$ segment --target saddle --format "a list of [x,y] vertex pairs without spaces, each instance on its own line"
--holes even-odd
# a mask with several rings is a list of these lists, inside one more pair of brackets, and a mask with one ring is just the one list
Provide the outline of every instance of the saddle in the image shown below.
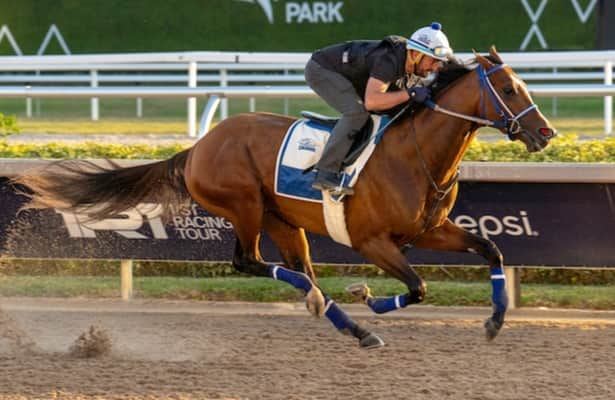
[[[370,117],[360,131],[350,135],[354,142],[345,157],[341,167],[344,167],[350,165],[356,160],[368,144],[373,127],[373,119]],[[301,116],[317,124],[333,129],[339,120],[339,118],[326,116],[316,113],[308,111],[301,111]]]

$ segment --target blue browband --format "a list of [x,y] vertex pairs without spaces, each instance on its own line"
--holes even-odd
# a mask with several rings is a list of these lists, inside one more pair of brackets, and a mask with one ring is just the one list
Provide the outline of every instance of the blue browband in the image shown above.
[[505,129],[508,125],[508,120],[503,110],[500,105],[498,99],[494,95],[494,91],[488,79],[488,76],[500,70],[505,64],[500,64],[487,71],[481,66],[478,67],[478,73],[480,89],[481,117],[484,117],[486,113],[485,110],[486,106],[484,97],[484,93],[486,90],[494,106],[497,113],[502,117],[502,121],[493,121],[493,126],[499,129]]

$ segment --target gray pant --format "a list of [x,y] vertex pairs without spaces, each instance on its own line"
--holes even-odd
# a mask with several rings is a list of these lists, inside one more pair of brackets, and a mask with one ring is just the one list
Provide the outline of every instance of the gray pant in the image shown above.
[[363,127],[369,117],[369,112],[365,109],[362,99],[356,92],[351,82],[339,73],[325,69],[316,62],[310,59],[305,68],[305,79],[309,86],[328,104],[342,114],[341,118],[335,126],[327,143],[320,161],[316,165],[317,169],[329,172],[339,172],[343,161],[351,146],[353,141],[352,137]]

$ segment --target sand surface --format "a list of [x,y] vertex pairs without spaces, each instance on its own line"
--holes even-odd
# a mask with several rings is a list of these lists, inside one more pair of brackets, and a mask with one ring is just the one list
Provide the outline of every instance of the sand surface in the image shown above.
[[[127,303],[111,300],[67,299],[0,299],[0,399],[394,399],[615,399],[615,319],[613,313],[559,312],[524,310],[512,313],[501,335],[494,342],[486,343],[481,321],[489,312],[483,308],[453,308],[415,307],[384,317],[370,315],[362,305],[344,306],[352,315],[382,337],[388,345],[382,349],[367,351],[358,348],[354,340],[336,332],[326,320],[316,320],[308,316],[302,305],[278,304],[271,305],[140,300]],[[92,354],[75,352],[75,346],[99,345],[101,336],[108,351]]]

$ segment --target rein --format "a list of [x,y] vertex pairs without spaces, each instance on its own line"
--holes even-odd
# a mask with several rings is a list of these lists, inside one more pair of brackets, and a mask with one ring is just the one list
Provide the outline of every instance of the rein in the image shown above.
[[419,236],[426,232],[440,204],[447,196],[458,182],[459,174],[459,169],[456,171],[454,176],[449,183],[441,187],[439,186],[433,177],[429,169],[418,144],[414,122],[414,118],[412,118],[410,122],[412,140],[415,146],[418,157],[421,163],[422,168],[430,183],[435,192],[435,201],[431,207],[428,215],[423,224],[421,229],[408,244],[408,246],[412,246]]
[[[537,104],[533,103],[516,115],[510,109],[503,101],[489,80],[489,76],[506,66],[506,64],[499,64],[487,71],[480,65],[477,67],[480,89],[481,117],[464,114],[453,111],[440,106],[430,99],[427,100],[423,103],[431,110],[458,118],[466,120],[485,126],[491,126],[505,131],[512,141],[515,135],[519,134],[522,128],[519,120],[530,112],[538,109]],[[485,105],[484,92],[486,92],[496,111],[500,116],[501,120],[491,120],[482,117],[485,115]]]

